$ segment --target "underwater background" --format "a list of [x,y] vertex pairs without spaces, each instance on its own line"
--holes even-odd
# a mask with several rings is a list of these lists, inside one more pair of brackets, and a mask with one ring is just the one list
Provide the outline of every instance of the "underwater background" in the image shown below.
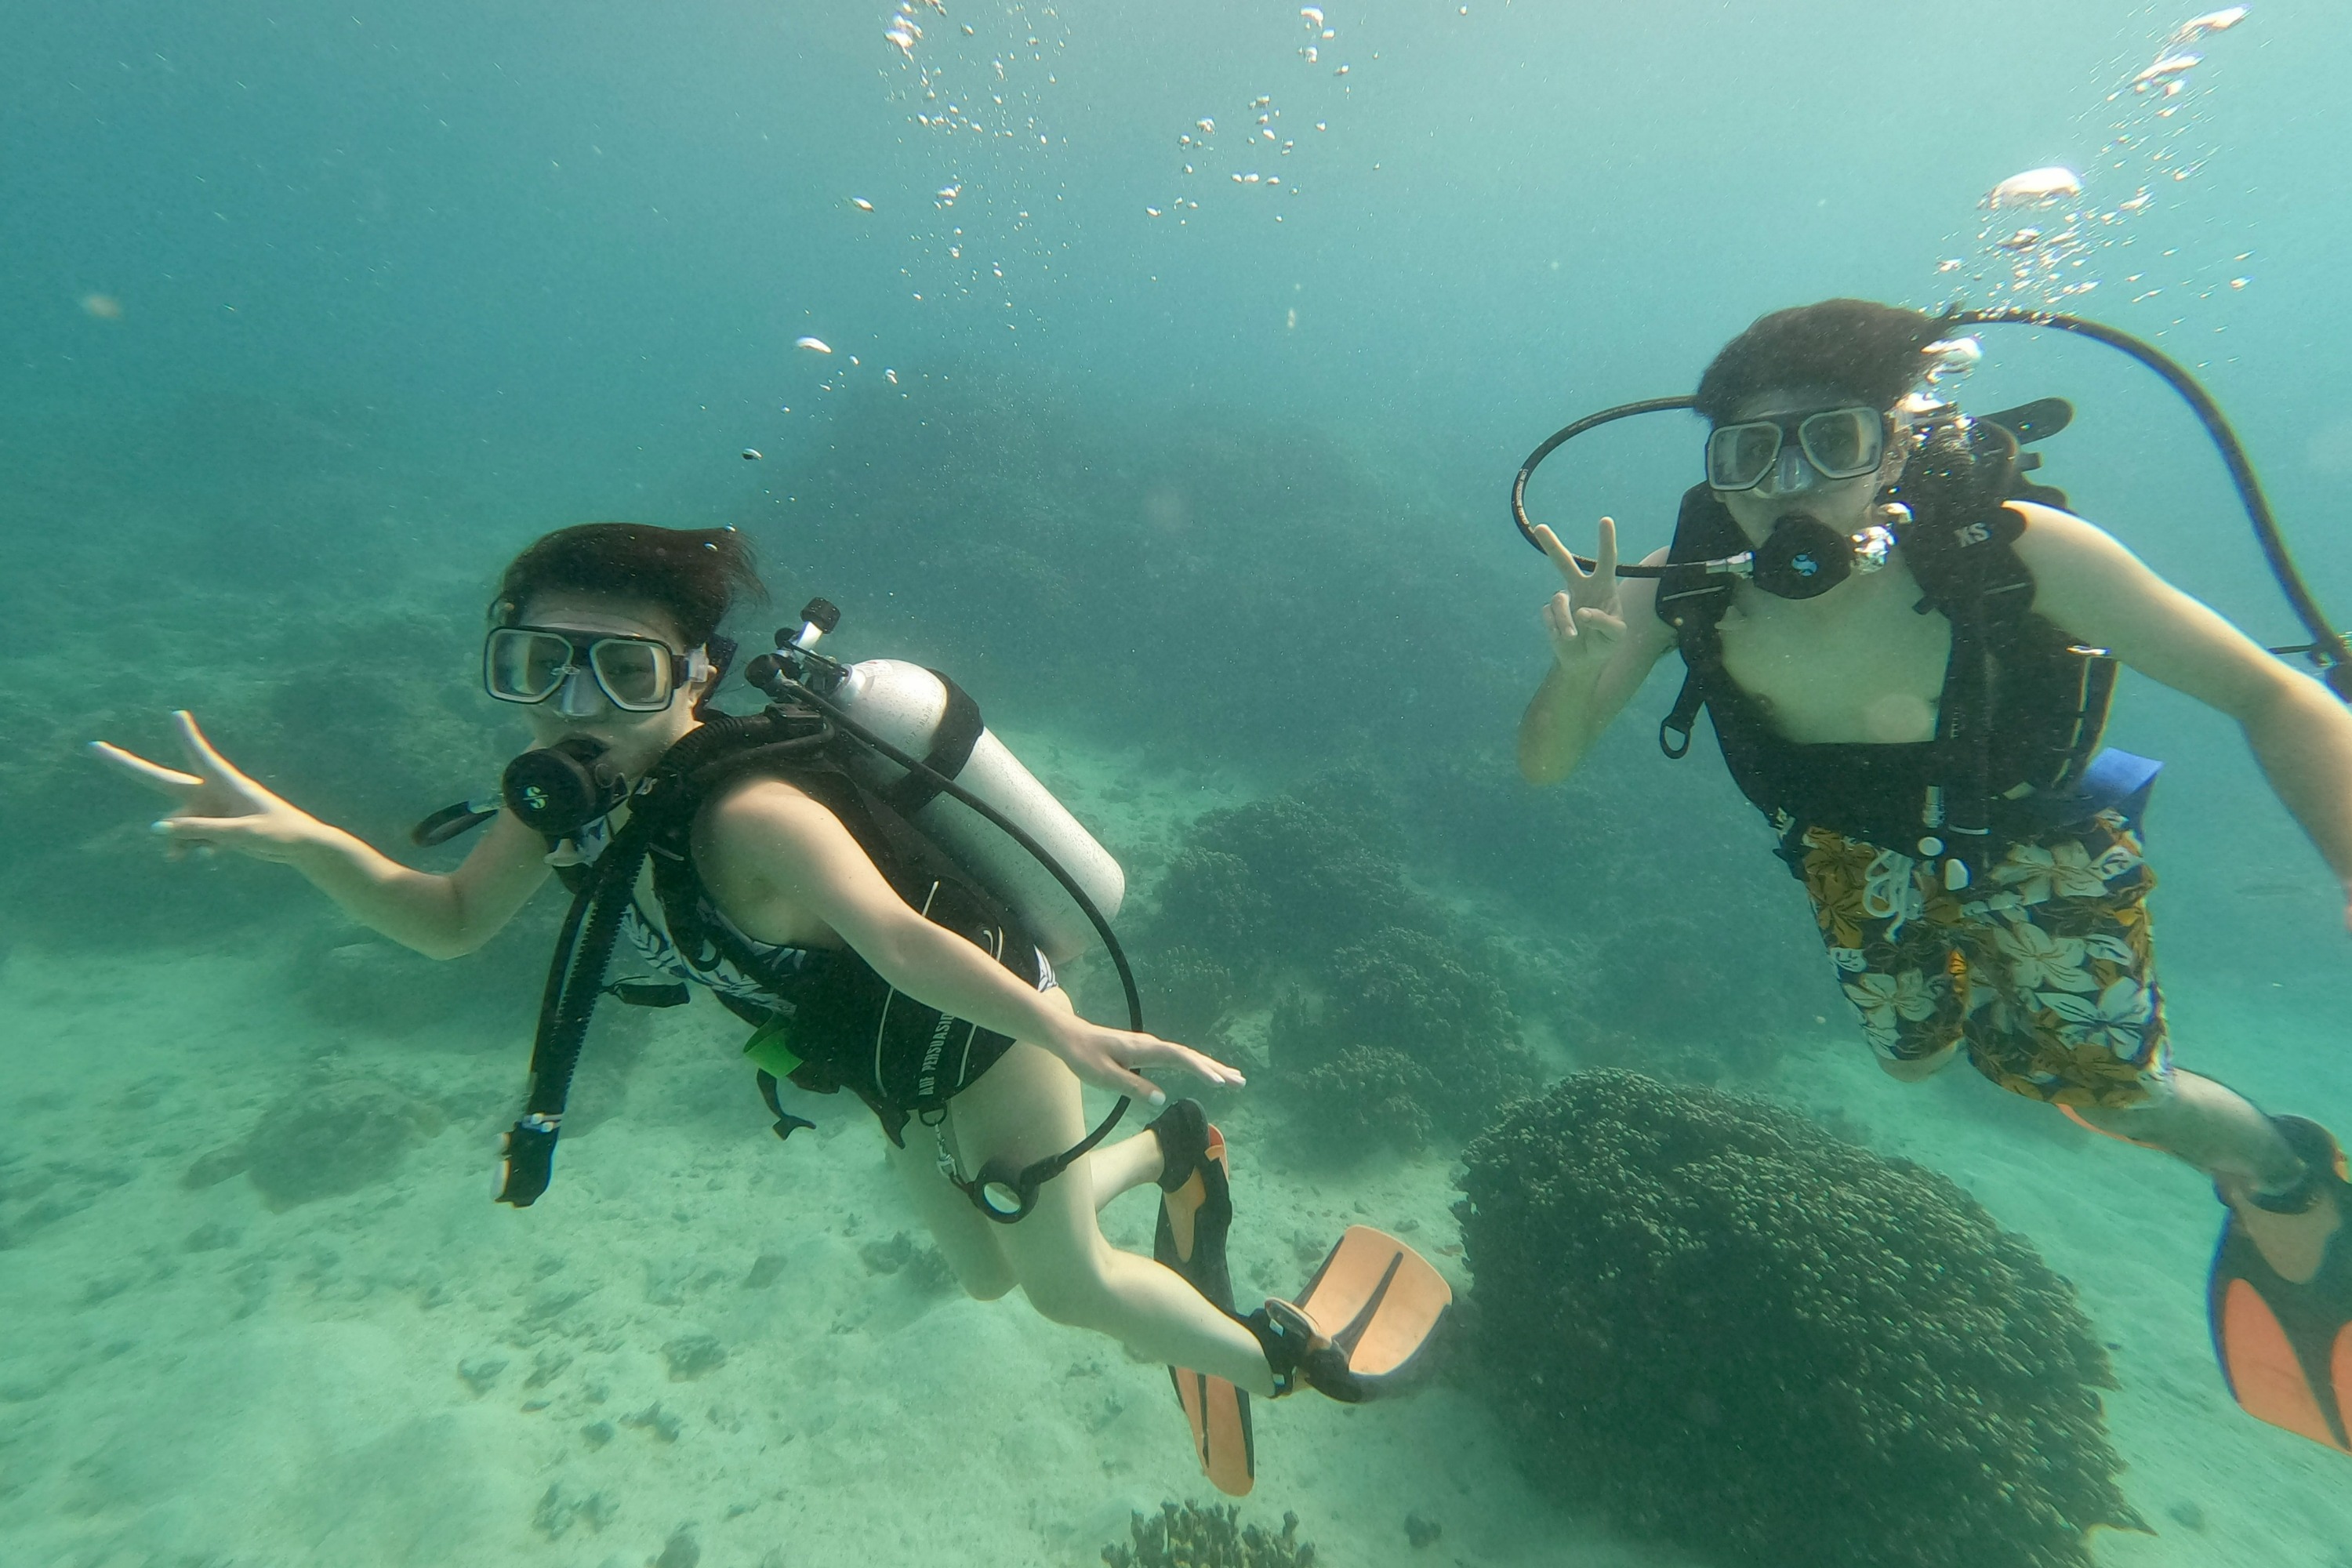
[[[1478,1302],[1458,1214],[1462,1152],[1508,1096],[1399,1117],[1282,1062],[1328,1031],[1366,946],[1406,931],[1435,1016],[1534,1081],[1605,1067],[1776,1100],[1867,1148],[1941,1172],[2070,1281],[2115,1373],[2105,1417],[2137,1530],[2092,1535],[2095,1563],[2352,1565],[2352,1463],[2238,1414],[2210,1360],[2202,1283],[2221,1211],[2194,1173],[2090,1138],[1960,1069],[1907,1087],[1875,1071],[1765,833],[1704,743],[1675,765],[1652,742],[1678,673],[1664,668],[1568,787],[1530,792],[1511,765],[1512,727],[1548,657],[1536,610],[1556,583],[1507,523],[1510,474],[1543,435],[1604,404],[1688,391],[1712,352],[1762,311],[1829,297],[2062,304],[2148,336],[2199,374],[2234,419],[2323,603],[2351,595],[2352,397],[2342,371],[2352,13],[2318,0],[2267,0],[2158,79],[2187,5],[1338,4],[486,5],[13,7],[0,56],[0,1562],[48,1564],[1089,1563],[1164,1499],[1208,1500],[1161,1373],[1027,1310],[955,1295],[854,1106],[814,1101],[818,1132],[780,1148],[713,1008],[600,1020],[551,1196],[526,1214],[488,1201],[491,1138],[513,1115],[554,908],[548,893],[482,954],[436,966],[355,929],[279,867],[160,862],[146,800],[79,752],[95,736],[162,756],[180,706],[258,779],[388,849],[429,809],[489,788],[520,736],[478,689],[479,615],[499,565],[539,532],[593,518],[746,530],[775,595],[737,628],[754,646],[813,593],[843,606],[842,648],[938,664],[1123,862],[1154,1026],[1264,1070],[1213,1108],[1234,1142],[1241,1293],[1295,1289],[1343,1222],[1399,1229]],[[2110,740],[2168,761],[2150,822],[2162,968],[2179,1058],[2257,1099],[2352,1131],[2351,974],[2337,891],[2223,719],[2128,675]],[[1507,1354],[1472,1331],[1411,1402],[1261,1405],[1256,1522],[1294,1511],[1320,1563],[1759,1562],[1689,1529],[1645,1528],[1559,1480],[1494,1391]],[[2079,409],[2041,474],[2176,583],[2268,642],[2303,642],[2186,407],[2137,366],[2058,335],[1997,327],[1961,398],[1985,410],[2054,393]],[[1587,437],[1545,468],[1529,506],[1576,541],[1607,510],[1638,550],[1663,543],[1697,456],[1696,423],[1674,416]],[[1211,950],[1185,916],[1214,854],[1331,921],[1281,950]],[[2075,249],[2046,258],[1979,204],[1999,180],[2052,163],[2084,174]],[[1096,1017],[1117,997],[1098,960],[1070,977]],[[1113,1240],[1149,1246],[1140,1197],[1105,1215]],[[1956,1562],[1923,1518],[1915,1560]]]

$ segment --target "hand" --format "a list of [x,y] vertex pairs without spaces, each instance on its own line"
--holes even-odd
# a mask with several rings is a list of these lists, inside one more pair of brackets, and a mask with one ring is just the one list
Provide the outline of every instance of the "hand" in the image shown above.
[[1217,1087],[1241,1087],[1247,1081],[1240,1071],[1191,1048],[1146,1033],[1134,1033],[1095,1024],[1071,1013],[1046,1045],[1085,1081],[1123,1095],[1134,1096],[1155,1107],[1165,1104],[1166,1094],[1135,1069],[1148,1065],[1181,1067]]
[[91,753],[174,800],[173,809],[152,826],[167,841],[167,856],[174,861],[219,845],[267,860],[288,861],[320,834],[321,824],[238,772],[208,742],[187,710],[174,712],[173,721],[193,773],[164,767],[104,742],[89,742]]
[[1594,569],[1587,573],[1547,525],[1537,525],[1535,539],[1559,573],[1566,588],[1547,603],[1543,614],[1558,664],[1570,672],[1594,669],[1614,648],[1625,629],[1621,611],[1616,573],[1617,549],[1613,520],[1604,517],[1600,522]]

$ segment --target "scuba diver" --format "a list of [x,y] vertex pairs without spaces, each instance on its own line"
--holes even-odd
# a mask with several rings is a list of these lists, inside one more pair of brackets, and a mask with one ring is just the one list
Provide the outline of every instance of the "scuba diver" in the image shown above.
[[[807,1122],[782,1109],[776,1079],[821,1093],[848,1089],[881,1121],[892,1166],[966,1292],[991,1300],[1017,1285],[1049,1320],[1102,1332],[1171,1369],[1204,1469],[1227,1491],[1247,1491],[1255,1463],[1248,1400],[1307,1386],[1353,1402],[1392,1387],[1449,1300],[1443,1279],[1410,1249],[1367,1227],[1350,1228],[1302,1298],[1236,1314],[1223,1251],[1232,1213],[1224,1142],[1196,1100],[1169,1100],[1142,1070],[1184,1069],[1219,1087],[1244,1083],[1233,1067],[1142,1031],[1132,981],[1099,908],[1122,890],[1118,868],[982,725],[976,705],[942,676],[889,660],[845,667],[813,651],[839,613],[819,600],[749,670],[775,700],[760,715],[732,716],[709,705],[735,649],[718,629],[737,599],[762,592],[740,534],[598,522],[547,534],[509,565],[491,607],[481,667],[488,695],[518,709],[536,744],[509,766],[499,803],[436,813],[413,836],[426,845],[488,826],[464,863],[446,876],[411,869],[273,794],[231,765],[184,711],[175,716],[186,772],[95,742],[100,756],[174,802],[155,828],[173,858],[215,847],[291,866],[362,924],[432,958],[476,951],[553,875],[575,894],[551,969],[525,1112],[503,1139],[498,1199],[525,1207],[547,1191],[572,1073],[598,997],[668,1006],[704,988],[757,1030],[745,1047],[782,1138]],[[1047,935],[1056,918],[953,832],[941,795],[1010,835],[1024,870],[1050,869],[1110,946],[1130,1001],[1130,1029],[1089,1023],[1057,986],[1047,948],[1073,957],[1087,941]],[[1096,1222],[1102,1203],[1150,1182],[1163,1194],[1154,1260],[1113,1248]],[[1142,1133],[1105,1142],[1130,1096],[1166,1109]],[[903,735],[929,756],[911,756],[876,731],[927,700],[931,715]],[[607,984],[606,968],[624,935],[653,977]],[[1080,1095],[1088,1082],[1123,1098],[1090,1131]]]
[[[2255,1416],[2352,1453],[2352,1190],[2338,1142],[2315,1121],[2264,1112],[2221,1083],[2173,1065],[2151,942],[2141,820],[2158,764],[2098,745],[2118,662],[2235,719],[2266,778],[2352,897],[2352,717],[2329,691],[2346,689],[2345,649],[2294,574],[2242,450],[2201,388],[2151,347],[2093,321],[2019,310],[1926,313],[1839,299],[1762,316],[1714,357],[1693,396],[1629,405],[1580,420],[1537,449],[1514,487],[1514,516],[1563,582],[1542,611],[1552,658],[1517,733],[1520,772],[1538,786],[1570,775],[1666,653],[1680,652],[1687,678],[1659,739],[1679,758],[1704,706],[1734,782],[1771,824],[1779,855],[1806,888],[1834,972],[1882,1068],[1905,1081],[1936,1073],[1963,1051],[1979,1073],[2103,1133],[2177,1157],[2210,1176],[2228,1213],[2208,1292],[2217,1351],[2234,1397]],[[2308,648],[2265,650],[2026,477],[2039,458],[2021,450],[2072,416],[2060,399],[1974,418],[1943,399],[1937,383],[1978,352],[1965,327],[2007,321],[2079,332],[2132,353],[2187,395],[2221,447],[2274,566],[2317,640]],[[1601,518],[1593,558],[1576,557],[1523,509],[1528,475],[1561,442],[1615,417],[1684,407],[1706,418],[1705,479],[1684,495],[1672,545],[1621,568],[1613,521]],[[2328,684],[2293,670],[2270,652],[2311,653]]]

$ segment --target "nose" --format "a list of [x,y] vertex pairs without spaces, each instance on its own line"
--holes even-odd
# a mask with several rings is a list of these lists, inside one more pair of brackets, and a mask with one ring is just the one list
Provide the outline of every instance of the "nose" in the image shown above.
[[592,672],[584,668],[575,668],[566,677],[557,694],[556,704],[558,711],[567,718],[590,718],[600,714],[607,705]]
[[1774,469],[1769,478],[1769,487],[1772,493],[1782,495],[1791,494],[1811,488],[1816,477],[1812,465],[1804,456],[1798,443],[1789,440],[1783,444],[1778,455]]

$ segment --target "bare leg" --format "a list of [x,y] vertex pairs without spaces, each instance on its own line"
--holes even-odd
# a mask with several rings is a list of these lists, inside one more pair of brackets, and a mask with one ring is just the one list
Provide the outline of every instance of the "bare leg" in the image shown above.
[[2083,1107],[2076,1113],[2098,1129],[2168,1152],[2223,1184],[2275,1192],[2291,1187],[2302,1173],[2303,1162],[2259,1109],[2219,1082],[2177,1068],[2170,1074],[2171,1093],[2134,1107],[2118,1110]]
[[1158,1181],[1163,1168],[1162,1152],[1158,1136],[1147,1131],[1097,1149],[1087,1158],[1096,1211],[1099,1212],[1109,1201],[1135,1188]]
[[[1044,1186],[1030,1215],[1009,1226],[972,1216],[994,1231],[994,1244],[1036,1309],[1053,1321],[1115,1336],[1141,1357],[1198,1371],[1265,1396],[1274,1393],[1273,1373],[1254,1334],[1201,1296],[1184,1279],[1154,1261],[1110,1247],[1097,1226],[1091,1162],[1082,1162]],[[1087,1129],[1078,1080],[1060,1060],[1038,1047],[1020,1043],[950,1103],[949,1129],[966,1173],[995,1156],[1034,1162],[1076,1142]],[[959,1198],[936,1174],[932,1181]]]
[[999,1247],[995,1233],[1001,1227],[980,1214],[961,1192],[941,1178],[938,1166],[938,1143],[935,1130],[911,1119],[904,1129],[906,1146],[887,1145],[888,1161],[964,1290],[975,1300],[993,1300],[1006,1294],[1017,1282],[1013,1270]]

